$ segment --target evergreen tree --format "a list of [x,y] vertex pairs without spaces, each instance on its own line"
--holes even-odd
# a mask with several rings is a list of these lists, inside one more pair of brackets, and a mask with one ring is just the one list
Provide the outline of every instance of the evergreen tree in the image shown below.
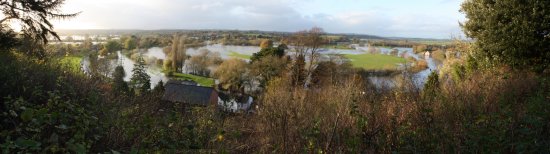
[[466,14],[467,21],[461,25],[466,35],[475,40],[473,48],[474,52],[473,58],[483,66],[489,66],[507,65],[517,69],[531,69],[540,72],[550,67],[550,1],[546,0],[467,0],[462,5],[461,11]]
[[131,80],[132,88],[134,88],[135,89],[137,93],[142,94],[149,91],[151,87],[150,81],[150,77],[146,72],[146,65],[144,60],[141,54],[140,54],[137,60],[136,64],[134,64],[134,67],[132,71],[133,73]]
[[122,94],[120,93],[125,94],[129,92],[129,88],[127,83],[124,81],[124,77],[126,76],[124,69],[122,66],[118,66],[115,69],[114,73],[113,71],[113,91],[114,89],[115,93]]
[[282,47],[266,47],[264,48],[260,48],[262,49],[258,52],[253,54],[250,59],[252,63],[261,59],[264,57],[271,56],[275,56],[280,58],[281,57],[285,55],[285,49]]
[[57,33],[53,30],[54,28],[53,24],[51,24],[51,19],[68,19],[74,17],[78,15],[78,13],[72,13],[68,14],[62,13],[60,7],[64,4],[65,0],[46,0],[48,1],[40,0],[12,0],[8,1],[6,0],[2,0],[0,3],[0,8],[2,11],[2,16],[0,19],[0,25],[7,24],[11,22],[16,22],[20,23],[21,31],[24,36],[32,38],[37,43],[42,42],[41,44],[43,45],[48,43],[48,38],[50,35],[59,40],[60,39]]
[[153,89],[153,92],[157,93],[161,93],[164,92],[165,89],[164,84],[164,83],[161,79]]
[[439,80],[439,76],[437,72],[435,71],[433,72],[431,72],[431,73],[428,77],[426,82],[424,86],[423,92],[422,94],[424,99],[431,101],[433,99],[437,96],[437,94],[440,90],[439,84],[440,84]]

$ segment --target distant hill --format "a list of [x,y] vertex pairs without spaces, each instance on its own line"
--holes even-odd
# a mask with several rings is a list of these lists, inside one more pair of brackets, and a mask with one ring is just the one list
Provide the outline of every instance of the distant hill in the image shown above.
[[[238,30],[216,29],[193,29],[195,30],[187,29],[165,29],[151,30],[129,29],[60,29],[57,30],[58,34],[63,35],[87,35],[85,34],[94,35],[118,35],[141,34],[172,34],[178,32],[217,32],[221,33],[226,32],[238,32],[250,34],[257,34],[262,35],[267,34],[286,35],[290,35],[294,32],[274,31],[248,30]],[[352,38],[364,39],[383,40],[404,40],[422,42],[447,42],[453,40],[447,39],[418,38],[396,37],[386,37],[374,35],[365,34],[343,33],[327,33],[327,35],[333,35],[346,36]]]

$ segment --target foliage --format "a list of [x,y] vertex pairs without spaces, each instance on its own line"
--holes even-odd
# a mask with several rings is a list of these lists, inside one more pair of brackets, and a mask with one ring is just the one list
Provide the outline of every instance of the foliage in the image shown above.
[[[219,55],[204,51],[190,59],[189,65],[196,74],[209,74],[210,68],[220,65],[214,75],[219,79],[222,86],[231,91],[243,91],[245,84],[253,84],[254,78],[260,81],[266,92],[258,95],[253,112],[249,114],[225,113],[212,106],[202,107],[161,100],[162,80],[150,94],[150,78],[145,71],[145,61],[140,55],[133,70],[131,94],[135,89],[141,95],[129,97],[116,93],[124,89],[124,69],[118,66],[113,73],[114,83],[109,85],[106,78],[111,70],[111,63],[107,58],[99,59],[93,53],[89,57],[91,68],[87,75],[71,71],[77,62],[77,58],[68,57],[47,61],[12,52],[0,52],[0,97],[0,148],[6,153],[116,153],[120,151],[124,153],[265,153],[549,153],[550,103],[550,78],[527,71],[512,70],[504,67],[471,71],[485,64],[483,54],[464,54],[472,58],[449,59],[449,71],[454,80],[444,80],[435,72],[430,75],[423,90],[414,87],[413,77],[405,72],[393,89],[375,88],[362,72],[358,72],[350,66],[366,62],[394,64],[405,60],[374,56],[364,61],[365,55],[347,55],[352,64],[341,56],[329,55],[329,61],[320,61],[319,49],[325,42],[322,29],[314,28],[293,35],[290,42],[295,55],[282,58],[284,51],[265,45],[250,64],[238,59],[232,59],[222,62]],[[171,69],[177,70],[187,57],[184,52],[188,40],[177,37],[166,39],[163,44],[167,46],[172,38],[172,46],[165,48],[172,55],[166,58]],[[29,35],[23,35],[20,50],[26,52],[44,49]],[[214,79],[186,74],[174,73],[174,77],[180,79],[191,79],[203,85],[214,86]],[[548,3],[527,1],[543,5],[519,11],[512,9],[512,13],[523,12],[535,12],[530,16],[539,17]],[[505,8],[514,6],[514,1],[504,2],[483,1],[482,9],[489,7],[491,13],[493,5]],[[259,40],[243,39],[232,34],[225,36],[236,43],[260,44]],[[485,44],[476,46],[489,49],[498,48],[499,44]],[[533,51],[518,58],[532,60]],[[525,32],[503,25],[514,34]],[[464,6],[473,5],[482,1],[467,0]],[[495,14],[495,18],[514,16],[514,14]],[[538,42],[532,42],[534,47],[547,46]],[[105,47],[103,53],[114,52]],[[68,53],[72,53],[71,46],[66,46]],[[523,64],[520,60],[512,60],[513,63]],[[549,33],[543,30],[545,40]],[[531,26],[530,22],[519,22]],[[428,45],[425,50],[434,49]]]
[[35,57],[44,59],[46,56],[45,43],[44,45],[42,41],[36,39],[32,36],[28,34],[23,34],[23,35],[19,37],[20,43],[16,51]]
[[158,94],[152,93],[124,100],[133,104],[118,107],[119,111],[111,122],[114,124],[108,134],[110,138],[104,138],[105,145],[104,149],[114,149],[126,153],[151,153],[155,152],[166,153],[195,153],[215,148],[215,138],[220,126],[220,120],[213,108],[193,107],[187,105],[185,110],[182,104],[178,104],[159,101]]
[[97,111],[103,100],[97,90],[98,85],[84,78],[82,74],[69,71],[65,71],[66,67],[54,61],[45,64],[43,60],[32,59],[20,54],[8,53],[3,53],[1,57],[0,78],[3,82],[0,92],[1,99],[0,114],[0,131],[0,149],[5,153],[85,153],[102,137],[103,129],[98,119],[99,115]]
[[346,77],[348,77],[355,73],[355,71],[350,63],[345,62],[343,63],[339,63],[336,61],[325,61],[319,63],[312,75],[312,82],[314,86],[318,88],[327,85],[343,84],[340,82],[342,82],[346,81]]
[[233,58],[225,61],[219,66],[214,74],[215,77],[219,79],[220,83],[224,89],[227,89],[231,91],[236,91],[243,92],[244,86],[247,81],[248,81],[247,75],[248,73],[247,64],[244,60],[236,59]]
[[18,21],[21,25],[22,32],[27,36],[34,38],[31,40],[41,41],[43,45],[48,43],[48,35],[52,35],[59,40],[59,37],[53,29],[53,24],[49,21],[52,19],[66,19],[74,17],[78,15],[78,13],[72,14],[65,14],[59,11],[61,6],[64,2],[64,0],[42,1],[14,0],[9,1],[7,0],[2,0],[0,3],[0,8],[4,16],[0,21],[0,26],[11,21]]
[[117,93],[118,94],[129,94],[129,89],[128,85],[126,81],[124,81],[124,77],[126,76],[124,69],[122,66],[116,66],[112,76],[113,78],[113,84],[112,82],[113,87],[113,91]]
[[305,84],[305,79],[306,81],[307,76],[305,68],[306,62],[305,64],[305,59],[304,55],[298,55],[291,65],[290,67],[290,71],[291,81],[292,85],[296,86],[300,86]]
[[[435,73],[431,75],[424,90],[420,91],[406,87],[414,84],[402,84],[393,90],[383,91],[362,87],[369,85],[353,79],[353,75],[349,75],[347,80],[322,85],[314,90],[308,90],[290,85],[290,78],[278,78],[271,81],[262,97],[262,103],[259,107],[257,130],[261,130],[262,141],[260,151],[288,153],[307,152],[340,153],[411,153],[418,152],[422,153],[491,152],[504,153],[508,152],[517,153],[543,153],[548,152],[549,139],[545,130],[548,126],[548,110],[530,108],[534,106],[548,106],[549,96],[547,77],[538,78],[527,72],[511,72],[506,69],[483,72],[470,76],[463,82],[441,86]],[[404,82],[413,82],[412,79]]]
[[68,67],[69,69],[69,70],[73,71],[77,73],[80,73],[81,71],[81,65],[82,57],[72,56],[65,56],[60,59],[60,64]]
[[268,39],[264,39],[266,40],[262,40],[261,44],[260,42],[260,47],[261,49],[273,47],[273,41]]
[[168,59],[164,59],[163,62],[163,70],[170,71],[168,72],[173,72],[172,69],[173,71],[172,64],[172,60]]
[[173,37],[172,44],[170,50],[170,54],[166,55],[168,56],[171,57],[166,59],[171,59],[173,72],[174,71],[177,72],[181,72],[181,67],[185,62],[186,51],[185,44],[185,37],[183,37],[177,34],[176,33]]
[[269,81],[273,78],[279,76],[281,76],[286,69],[287,61],[286,59],[275,56],[265,56],[258,60],[253,62],[250,66],[250,70],[251,76],[255,76],[256,78],[260,83],[260,87],[264,87],[266,86],[268,81]]
[[210,71],[209,67],[211,67],[216,66],[220,64],[222,60],[220,54],[217,52],[212,52],[206,49],[204,49],[199,51],[199,54],[195,55],[190,58],[189,62],[186,66],[188,71],[192,74],[203,76],[208,76],[210,75]]
[[[121,49],[122,47],[122,46],[118,41],[114,40],[110,40],[108,41],[103,45],[103,49],[101,50],[105,50],[106,53],[113,53]],[[105,53],[104,55],[106,55]]]
[[261,50],[259,52],[255,53],[254,52],[250,58],[251,62],[257,61],[258,60],[264,57],[271,56],[279,57],[279,58],[285,55],[285,50],[284,46],[279,45],[279,47],[271,47],[261,48]]
[[462,4],[461,12],[465,13],[467,21],[461,24],[464,31],[467,36],[476,40],[473,46],[473,50],[475,53],[473,57],[477,62],[481,62],[483,66],[492,66],[507,65],[513,68],[522,69],[531,69],[540,73],[550,67],[550,14],[546,11],[550,10],[550,1],[538,0],[529,0],[525,1],[521,0],[495,1],[491,0],[469,0]]
[[[318,27],[314,27],[310,29],[297,32],[292,35],[290,43],[293,47],[293,52],[296,52],[294,57],[300,60],[303,56],[304,62],[304,66],[308,68],[305,69],[305,77],[310,76],[319,61],[321,56],[319,52],[322,47],[328,41],[321,36],[325,34],[323,29]],[[309,65],[305,65],[305,59],[307,59]],[[298,62],[301,63],[303,62]]]
[[157,93],[158,94],[163,93],[165,89],[164,84],[164,83],[161,79],[153,89],[153,93]]
[[109,59],[105,58],[99,58],[98,55],[92,53],[88,55],[88,59],[90,63],[89,66],[90,66],[88,72],[85,72],[95,77],[103,78],[108,77],[111,75],[113,70],[112,69],[113,63],[114,62]]
[[85,38],[81,46],[83,50],[83,51],[88,52],[86,51],[91,51],[94,46],[92,39],[88,36],[85,36]]
[[445,52],[447,51],[443,50],[434,50],[436,51],[432,51],[430,55],[431,55],[432,58],[441,62],[445,61],[446,57],[446,53]]
[[[418,59],[420,60],[415,60],[413,64],[409,70],[412,72],[419,72],[427,69],[428,67],[429,69],[427,61],[422,59]],[[412,59],[414,59],[413,57]]]
[[427,45],[421,44],[419,45],[414,45],[413,48],[413,52],[418,53],[422,53],[426,52],[428,48]]
[[103,56],[107,56],[108,52],[109,53],[107,49],[105,48],[104,48],[99,51],[99,55]]
[[13,48],[19,45],[20,41],[17,39],[16,38],[16,33],[11,29],[10,28],[6,28],[3,24],[0,24],[0,42],[3,42],[1,43],[0,44],[0,51],[8,51]]
[[130,83],[131,83],[131,87],[135,89],[137,93],[141,95],[147,92],[151,89],[150,76],[146,73],[145,62],[142,56],[140,55],[137,60],[132,71],[133,72]]
[[437,72],[433,71],[434,72],[431,72],[427,79],[426,84],[425,82],[423,93],[423,97],[424,99],[428,99],[428,101],[433,101],[433,100],[436,96],[436,95],[440,90],[439,86],[440,86],[439,80],[439,76]]
[[124,42],[124,48],[128,50],[132,50],[137,48],[138,46],[137,38],[134,36],[127,38]]

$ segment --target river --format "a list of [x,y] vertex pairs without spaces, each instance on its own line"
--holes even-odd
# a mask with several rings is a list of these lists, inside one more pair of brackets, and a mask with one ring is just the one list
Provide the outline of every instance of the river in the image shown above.
[[[229,45],[227,46],[219,44],[210,44],[206,46],[197,48],[190,48],[186,50],[186,54],[193,56],[199,53],[200,50],[207,49],[213,52],[220,53],[220,56],[224,59],[230,58],[231,52],[236,52],[240,54],[251,55],[261,49],[255,46],[239,46]],[[425,81],[430,73],[437,70],[440,64],[430,57],[426,57],[415,54],[411,48],[394,48],[398,50],[398,55],[402,55],[406,57],[412,57],[418,60],[425,59],[428,64],[428,68],[412,75],[416,86],[420,88],[424,85]],[[169,79],[162,71],[161,66],[155,65],[148,65],[146,70],[147,74],[151,76],[151,84],[153,88],[160,80],[165,82]],[[325,54],[366,54],[367,48],[365,47],[357,47],[355,50],[351,49],[322,49],[320,53]],[[130,81],[135,62],[125,55],[118,51],[117,54],[120,57],[121,63],[126,73],[125,81]],[[378,87],[391,87],[395,86],[395,77],[381,76],[373,76],[368,79]],[[157,59],[165,59],[166,56],[161,47],[154,47],[148,49],[146,53],[142,54],[146,57],[153,57]],[[392,48],[387,48],[377,47],[379,52],[382,54],[390,54]],[[89,62],[86,58],[81,62],[85,66],[89,66]]]
[[[114,70],[114,67],[119,63],[123,66],[126,75],[124,78],[125,81],[130,81],[133,73],[132,71],[134,67],[135,62],[133,60],[121,53],[121,51],[117,51],[117,56],[120,58],[116,59],[112,59],[110,63],[115,65],[115,66],[111,66],[111,69]],[[147,65],[146,68],[146,72],[150,77],[151,84],[151,88],[155,87],[158,83],[158,82],[162,80],[165,84],[167,82],[169,78],[162,72],[162,68],[158,66],[154,65]],[[83,71],[88,74],[90,67],[89,69],[90,63],[88,57],[85,57],[81,62],[82,67],[83,65]]]

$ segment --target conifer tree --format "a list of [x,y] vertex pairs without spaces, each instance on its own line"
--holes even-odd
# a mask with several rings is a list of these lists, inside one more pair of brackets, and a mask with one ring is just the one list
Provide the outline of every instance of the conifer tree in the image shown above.
[[150,81],[150,77],[146,72],[146,65],[144,60],[141,54],[140,54],[136,62],[132,71],[133,73],[131,80],[132,88],[134,88],[138,94],[142,94],[149,91],[151,87]]

